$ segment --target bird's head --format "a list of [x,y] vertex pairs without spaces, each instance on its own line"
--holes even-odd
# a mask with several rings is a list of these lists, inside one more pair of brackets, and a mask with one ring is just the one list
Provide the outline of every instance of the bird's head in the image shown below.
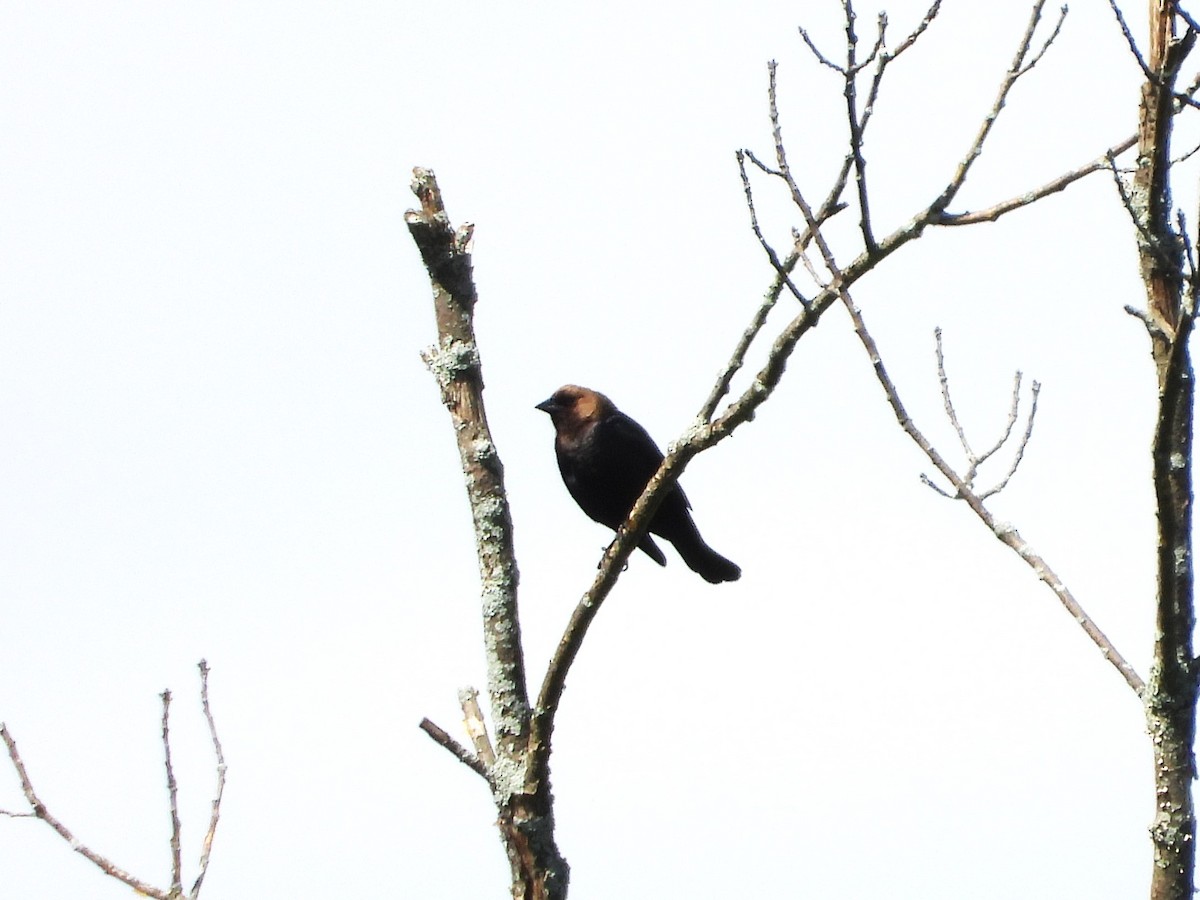
[[555,427],[560,434],[570,433],[594,423],[615,409],[611,401],[604,395],[590,389],[575,385],[565,385],[557,390],[551,397],[535,407],[549,414]]

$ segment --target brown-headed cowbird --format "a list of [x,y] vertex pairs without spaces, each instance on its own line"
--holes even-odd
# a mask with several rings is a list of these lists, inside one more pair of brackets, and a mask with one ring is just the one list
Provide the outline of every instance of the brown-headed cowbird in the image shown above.
[[[555,450],[561,475],[571,496],[591,519],[616,530],[623,524],[634,504],[662,462],[664,457],[646,430],[622,412],[603,394],[577,385],[565,385],[536,407],[548,413],[556,430]],[[686,564],[711,584],[739,579],[741,568],[711,549],[701,537],[689,511],[691,506],[678,482],[672,485],[650,523],[649,531],[672,543]],[[638,546],[661,566],[667,563],[662,551],[647,533]]]

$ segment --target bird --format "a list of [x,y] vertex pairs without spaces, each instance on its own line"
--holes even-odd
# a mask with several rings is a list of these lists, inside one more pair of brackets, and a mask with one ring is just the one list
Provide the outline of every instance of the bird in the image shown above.
[[[602,393],[570,383],[534,407],[549,414],[556,432],[555,447],[559,470],[567,489],[586,516],[616,531],[624,523],[632,507],[662,463],[663,455],[647,431]],[[733,581],[741,576],[741,568],[709,547],[700,535],[690,512],[691,505],[678,482],[669,488],[638,547],[662,567],[667,559],[650,534],[658,535],[672,544],[686,565],[711,584]]]

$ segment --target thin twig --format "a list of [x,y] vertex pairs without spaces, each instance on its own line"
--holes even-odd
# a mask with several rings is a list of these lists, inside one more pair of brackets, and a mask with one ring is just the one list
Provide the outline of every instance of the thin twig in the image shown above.
[[211,806],[210,820],[202,844],[202,849],[199,861],[199,872],[189,893],[191,900],[196,900],[201,889],[210,861],[212,848],[219,820],[222,800],[226,782],[227,767],[211,709],[209,698],[208,679],[210,670],[206,660],[202,659],[198,665],[201,678],[201,702],[217,764],[216,770],[217,776],[216,786]]
[[[806,250],[809,243],[818,232],[821,222],[817,220],[802,233],[792,229],[793,250],[787,262],[780,262],[774,249],[763,239],[761,231],[757,226],[757,216],[753,204],[753,198],[744,168],[742,170],[743,183],[755,233],[764,247],[782,285],[786,285],[803,307],[807,308],[811,303],[798,289],[791,280],[790,275],[794,268],[796,262],[800,262],[814,283],[818,288],[824,288],[828,282],[818,272]],[[845,208],[845,204],[840,204],[834,211]]]
[[907,50],[923,35],[939,12],[941,0],[934,0],[917,26],[896,49],[889,53],[889,61],[894,60]]
[[766,174],[777,177],[782,177],[782,173],[776,169],[772,168],[759,159],[750,149],[742,149],[741,153],[748,159],[758,168]]
[[886,32],[888,21],[886,12],[882,11],[877,14],[877,34],[875,43],[867,57],[854,65],[853,70],[857,74],[872,65],[879,57],[886,44]]
[[[816,217],[810,205],[804,197],[792,175],[783,141],[777,99],[777,67],[773,60],[768,67],[768,104],[778,168],[788,188],[794,203],[800,210],[830,272],[835,279],[838,273],[838,269],[834,256],[821,231]],[[813,271],[814,280],[820,281]]]
[[949,499],[959,499],[955,494],[946,490],[939,485],[926,473],[922,472],[919,476],[920,481],[926,486],[943,497]]
[[[946,414],[959,439],[966,462],[966,470],[960,477],[966,485],[975,491],[975,482],[980,466],[998,452],[1009,440],[1019,416],[1022,374],[1019,370],[1014,375],[1012,396],[1007,420],[1003,432],[997,441],[981,454],[974,451],[967,438],[950,394],[949,379],[945,364],[943,337],[942,331],[939,326],[935,331],[935,354],[937,371]],[[978,494],[983,500],[1000,492],[1008,483],[1020,462],[1033,427],[1033,420],[1036,413],[1036,397],[1038,389],[1035,385],[1033,406],[1024,438],[1017,448],[1014,463],[1004,478],[995,486]],[[927,476],[922,473],[922,481],[944,496],[953,496],[939,487]]]
[[1123,205],[1142,238],[1141,243],[1152,251],[1159,261],[1171,271],[1175,270],[1175,262],[1168,250],[1162,247],[1161,242],[1155,234],[1151,233],[1142,217],[1138,213],[1132,198],[1121,177],[1113,157],[1109,156],[1107,160],[1116,187]]
[[[871,225],[865,176],[865,158],[862,151],[866,130],[875,108],[884,75],[888,66],[913,45],[928,28],[940,10],[940,0],[934,0],[918,25],[894,51],[884,51],[878,54],[878,59],[861,115],[857,111],[857,99],[847,102],[847,123],[851,147],[839,178],[834,186],[840,196],[852,161],[856,169],[856,180],[858,187],[861,222],[860,227],[864,236],[864,244],[869,254],[878,251]],[[879,45],[883,44],[887,21],[886,14],[879,13],[879,39],[871,57],[876,57]],[[851,89],[853,80],[848,78],[846,88]]]
[[1023,379],[1023,373],[1018,369],[1014,374],[1013,383],[1013,388],[1009,412],[1005,427],[1001,435],[993,445],[979,455],[979,463],[985,462],[1002,448],[1008,441],[1019,417],[1020,399],[1020,391]]
[[815,44],[804,27],[800,26],[798,30],[802,39],[819,63],[841,74],[845,74],[844,69],[824,55]]
[[[852,133],[856,131],[858,135],[858,142],[861,143],[868,124],[873,114],[885,72],[888,66],[914,45],[919,38],[923,35],[939,12],[941,0],[934,0],[918,25],[895,50],[885,51],[879,55],[868,93],[867,100],[860,117],[849,122]],[[847,166],[853,156],[847,155]],[[881,20],[886,23],[886,19],[881,13]]]
[[1194,254],[1194,248],[1187,228],[1185,214],[1181,208],[1176,210],[1176,222],[1177,232],[1184,249],[1184,256],[1187,267],[1189,282],[1194,281],[1196,276],[1196,266]]
[[[742,367],[748,350],[761,331],[784,286],[784,276],[789,274],[800,260],[804,248],[811,239],[813,233],[807,229],[803,234],[793,234],[793,251],[782,261],[783,275],[777,273],[772,283],[764,293],[763,297],[750,322],[739,338],[734,350],[706,399],[698,415],[699,421],[706,422],[711,420],[719,403],[728,393],[733,378]],[[847,207],[844,203],[839,203],[832,206],[826,205],[818,215],[818,225]],[[752,154],[745,152],[753,160]]]
[[[860,212],[860,227],[866,252],[873,254],[877,248],[871,225],[866,174],[866,162],[863,150],[863,130],[858,111],[857,77],[860,67],[856,60],[857,37],[854,28],[855,17],[850,0],[844,0],[847,59],[843,90],[849,134],[850,153],[854,160],[855,180]],[[887,18],[881,14],[879,21],[879,36],[873,58],[883,40]]]
[[170,846],[171,850],[171,891],[177,894],[182,890],[181,826],[178,811],[178,793],[177,784],[173,769],[169,736],[169,711],[171,699],[171,690],[166,690],[161,694],[162,708],[161,729],[168,789],[171,824]]
[[747,205],[751,218],[752,229],[768,258],[778,277],[794,296],[803,306],[807,306],[809,302],[791,280],[789,270],[784,268],[774,249],[765,238],[758,221],[753,195],[752,188],[745,164],[746,152],[739,150],[736,154],[739,170]]
[[1113,0],[1109,0],[1109,4],[1132,54],[1142,71],[1145,78],[1152,83],[1159,83],[1160,79],[1158,75],[1151,70],[1137,44],[1118,4]]
[[[971,467],[968,471],[973,474],[976,457],[969,443],[959,419],[950,395],[949,382],[945,367],[943,342],[941,330],[939,326],[935,331],[937,371],[946,414],[956,432],[965,455]],[[970,485],[972,479],[970,475],[963,480]]]
[[[981,153],[984,145],[1004,107],[1011,91],[1018,79],[1030,70],[1024,65],[1029,53],[1033,37],[1041,18],[1045,0],[1037,0],[1032,8],[1027,26],[1016,53],[1003,80],[991,109],[984,119],[969,149],[958,165],[953,176],[941,193],[929,206],[928,221],[938,221],[950,202],[962,187],[974,163]],[[1044,53],[1049,43],[1040,52]]]
[[418,726],[438,744],[449,751],[462,763],[488,781],[490,776],[485,766],[472,754],[443,729],[427,718],[423,718]]
[[1195,32],[1200,32],[1200,25],[1194,17],[1187,12],[1177,0],[1172,0],[1172,5],[1175,13],[1184,19],[1190,29]]
[[[1035,380],[1032,384],[1031,391],[1031,406],[1024,432],[1018,445],[1008,472],[996,485],[980,494],[980,499],[985,500],[1003,491],[1021,463],[1030,440],[1037,412],[1037,407],[1041,386],[1039,382]],[[1008,433],[1011,433],[1012,424],[1015,419],[1015,415],[1010,421]],[[1007,434],[1001,443],[1007,441]]]
[[1068,7],[1064,4],[1060,9],[1059,17],[1051,33],[1043,44],[1039,51],[1032,57],[1028,63],[1023,66],[1018,75],[1024,75],[1038,64],[1049,48],[1059,35],[1068,12]]

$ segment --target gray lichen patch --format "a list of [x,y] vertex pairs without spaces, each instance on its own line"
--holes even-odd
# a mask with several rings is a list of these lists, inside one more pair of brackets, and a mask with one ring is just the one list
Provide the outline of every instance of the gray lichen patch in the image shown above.
[[480,358],[477,346],[474,342],[464,342],[444,337],[438,346],[428,348],[422,355],[427,367],[434,376],[443,392],[453,383],[478,370],[480,366]]
[[475,505],[474,509],[477,537],[479,541],[489,543],[502,541],[506,532],[508,519],[506,505],[500,498],[493,496],[486,496],[479,499]]

